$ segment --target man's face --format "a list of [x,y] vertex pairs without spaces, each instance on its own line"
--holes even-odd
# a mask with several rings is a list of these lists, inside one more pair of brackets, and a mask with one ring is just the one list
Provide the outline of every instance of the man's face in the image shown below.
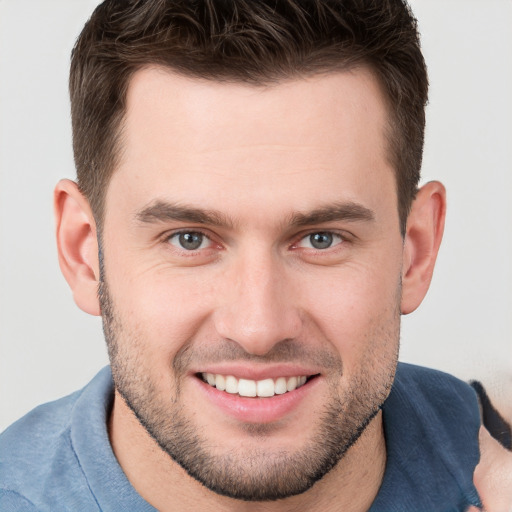
[[385,133],[388,115],[376,80],[364,69],[259,87],[187,79],[158,68],[140,70],[130,84],[121,162],[107,190],[103,243],[102,310],[116,388],[158,444],[193,476],[215,492],[247,500],[269,500],[303,492],[331,469],[359,436],[387,396],[395,371],[399,339],[402,251],[394,173],[387,157]]

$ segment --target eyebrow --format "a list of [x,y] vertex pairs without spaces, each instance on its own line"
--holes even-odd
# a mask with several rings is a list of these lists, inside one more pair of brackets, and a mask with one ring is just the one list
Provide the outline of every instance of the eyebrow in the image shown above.
[[[153,223],[171,221],[187,222],[227,228],[233,228],[234,224],[230,219],[219,211],[196,208],[191,206],[158,200],[136,213],[135,217],[137,221],[144,223]],[[318,208],[306,213],[296,212],[290,216],[289,225],[296,227],[301,227],[335,221],[356,221],[370,222],[375,220],[375,215],[372,210],[360,204],[352,202],[335,203]]]
[[319,208],[306,213],[297,212],[292,215],[290,223],[292,226],[301,227],[335,221],[348,221],[371,222],[375,220],[375,213],[370,209],[360,204],[352,202],[336,203]]
[[185,205],[166,202],[158,200],[144,208],[135,215],[136,220],[143,223],[153,223],[169,221],[175,221],[196,223],[228,228],[232,228],[233,224],[227,217],[218,211],[201,209]]

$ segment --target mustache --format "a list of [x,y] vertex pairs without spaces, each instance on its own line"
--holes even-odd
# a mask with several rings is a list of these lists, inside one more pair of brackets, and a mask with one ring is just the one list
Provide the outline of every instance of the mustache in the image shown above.
[[294,340],[283,340],[275,344],[270,351],[262,355],[255,354],[247,352],[241,345],[234,341],[227,339],[201,345],[191,343],[184,346],[176,355],[172,363],[174,371],[178,374],[184,373],[193,365],[198,367],[210,364],[229,362],[245,362],[257,364],[284,363],[299,363],[342,373],[343,363],[340,354],[333,348],[320,347],[312,348],[310,344]]

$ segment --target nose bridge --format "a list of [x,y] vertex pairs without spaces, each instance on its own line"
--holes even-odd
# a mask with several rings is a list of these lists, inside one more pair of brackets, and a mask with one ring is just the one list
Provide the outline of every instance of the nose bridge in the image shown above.
[[229,286],[230,290],[227,294],[227,299],[217,312],[216,325],[218,332],[222,337],[237,342],[249,353],[263,355],[270,351],[274,345],[281,341],[297,337],[301,327],[300,315],[293,296],[293,285],[283,262],[270,251],[265,251],[260,249],[241,256],[234,267]]

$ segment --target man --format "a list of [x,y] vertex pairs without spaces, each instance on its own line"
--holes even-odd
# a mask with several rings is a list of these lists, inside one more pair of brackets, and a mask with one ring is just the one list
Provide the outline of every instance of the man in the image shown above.
[[445,375],[397,363],[400,316],[416,309],[428,289],[443,230],[445,203],[444,186],[434,181],[417,190],[421,160],[427,81],[413,17],[401,2],[294,3],[290,2],[174,3],[164,1],[106,2],[97,9],[74,50],[70,82],[78,185],[65,180],[56,187],[55,199],[60,265],[80,307],[91,314],[102,315],[112,370],[103,370],[82,392],[37,410],[3,435],[2,450],[7,454],[2,479],[5,510],[212,510],[459,510],[481,505],[471,479],[479,457],[477,441],[479,418],[476,397],[469,387]]

